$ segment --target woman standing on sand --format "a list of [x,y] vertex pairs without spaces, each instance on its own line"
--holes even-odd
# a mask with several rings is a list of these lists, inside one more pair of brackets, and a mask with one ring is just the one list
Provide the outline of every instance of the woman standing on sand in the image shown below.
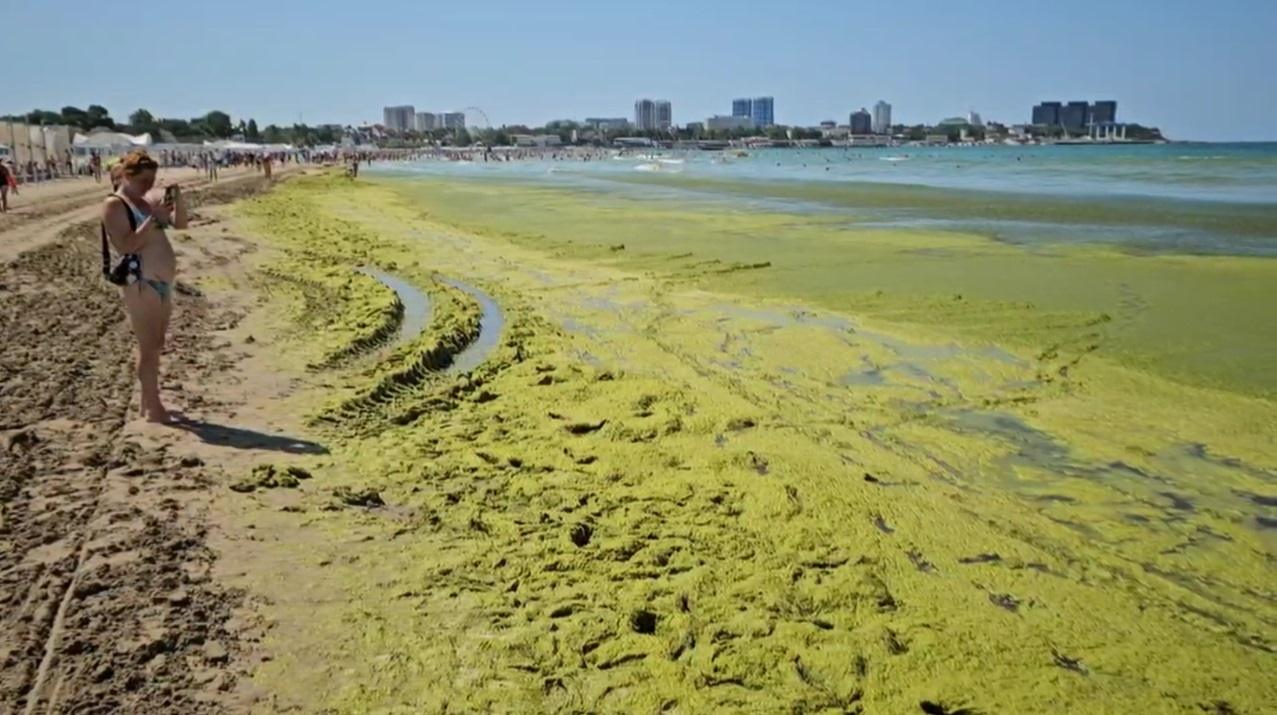
[[138,344],[137,373],[141,388],[142,415],[148,422],[169,423],[173,418],[162,404],[159,392],[159,365],[172,310],[171,293],[176,273],[175,253],[163,229],[167,226],[184,229],[187,220],[185,203],[177,186],[172,184],[162,194],[155,186],[158,163],[141,150],[134,150],[118,164],[119,187],[102,203],[101,216],[106,235],[123,259],[116,272],[121,273],[123,302]]

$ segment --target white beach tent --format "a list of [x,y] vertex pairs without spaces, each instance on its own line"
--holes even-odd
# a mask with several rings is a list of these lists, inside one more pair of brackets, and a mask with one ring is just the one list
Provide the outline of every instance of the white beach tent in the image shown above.
[[96,131],[86,135],[77,133],[72,140],[73,151],[78,155],[86,155],[92,151],[101,154],[112,155],[125,153],[137,147],[149,147],[152,143],[152,139],[149,133],[134,136],[119,132],[103,131]]

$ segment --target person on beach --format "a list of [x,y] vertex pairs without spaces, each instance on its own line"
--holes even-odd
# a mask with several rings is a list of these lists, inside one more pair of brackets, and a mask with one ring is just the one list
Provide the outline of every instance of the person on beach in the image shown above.
[[16,193],[16,178],[13,172],[5,161],[0,160],[0,213],[7,213],[8,209],[8,196],[10,188],[14,188]]
[[103,266],[121,285],[122,298],[138,345],[137,373],[140,384],[142,415],[148,422],[171,423],[175,419],[162,404],[159,391],[159,367],[172,309],[171,295],[176,273],[175,253],[164,231],[165,227],[185,228],[187,221],[186,206],[178,186],[174,184],[162,191],[156,187],[157,162],[142,150],[134,150],[113,168],[112,179],[119,179],[118,188],[102,203],[101,216],[104,234],[123,259],[113,272],[108,264]]

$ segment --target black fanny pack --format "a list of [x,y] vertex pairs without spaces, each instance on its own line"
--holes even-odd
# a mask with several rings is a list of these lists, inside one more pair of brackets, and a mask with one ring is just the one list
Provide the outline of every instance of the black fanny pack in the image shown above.
[[[111,265],[110,247],[104,222],[101,224],[101,234],[102,270],[104,278],[110,283],[121,286],[128,286],[141,278],[141,260],[136,254],[124,254],[114,266]],[[136,220],[129,206],[120,198],[121,203],[125,203],[125,210],[131,230],[136,231],[137,227]]]

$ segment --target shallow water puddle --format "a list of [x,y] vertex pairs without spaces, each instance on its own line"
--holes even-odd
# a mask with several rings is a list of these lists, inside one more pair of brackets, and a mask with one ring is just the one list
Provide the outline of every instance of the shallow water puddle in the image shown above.
[[487,293],[469,284],[451,278],[439,277],[440,281],[467,294],[478,302],[481,308],[480,329],[479,334],[475,341],[458,353],[452,363],[443,373],[447,374],[457,374],[470,371],[482,363],[499,343],[505,324],[505,316],[497,302]]
[[418,336],[428,324],[431,313],[431,306],[428,296],[402,278],[373,267],[365,266],[357,270],[376,279],[394,291],[397,295],[404,308],[403,318],[401,322],[398,342],[405,342]]

